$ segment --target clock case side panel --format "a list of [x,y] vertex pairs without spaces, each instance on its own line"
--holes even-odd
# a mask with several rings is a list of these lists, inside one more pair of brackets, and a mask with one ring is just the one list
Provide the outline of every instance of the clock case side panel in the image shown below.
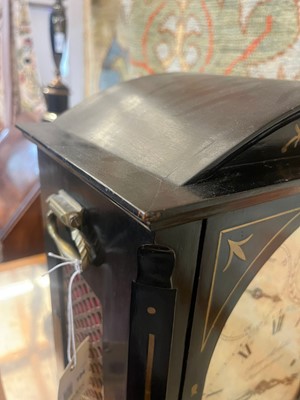
[[[103,355],[97,354],[99,362],[103,366],[102,371],[105,397],[116,399],[126,399],[127,372],[131,286],[137,275],[136,262],[137,247],[154,241],[154,234],[132,219],[118,207],[94,189],[81,176],[75,176],[72,170],[67,169],[43,153],[39,152],[42,204],[44,220],[46,251],[58,254],[58,250],[46,230],[47,223],[46,216],[48,211],[47,198],[61,189],[65,191],[86,208],[96,229],[105,253],[105,261],[99,266],[89,265],[80,276],[82,286],[87,287],[92,300],[100,301],[103,324],[95,335],[102,335]],[[66,364],[67,332],[66,307],[66,293],[69,276],[63,271],[57,270],[50,275],[51,293],[56,350],[59,374],[61,373]],[[48,256],[48,265],[49,269],[57,264],[57,260]],[[75,329],[77,341],[81,341],[83,329]],[[71,238],[67,234],[64,239],[71,244]],[[84,327],[87,333],[91,328]],[[92,340],[95,333],[91,332]]]
[[[127,369],[129,330],[130,305],[132,285],[136,280],[137,272],[137,251],[140,246],[153,243],[168,247],[175,252],[176,260],[171,280],[172,288],[176,293],[173,326],[167,328],[172,331],[167,333],[163,324],[161,330],[171,337],[168,364],[167,378],[164,384],[166,392],[164,398],[171,400],[179,396],[183,367],[185,360],[186,338],[189,333],[190,311],[194,300],[193,295],[194,282],[198,273],[198,257],[199,243],[203,225],[202,220],[152,232],[125,213],[86,182],[83,176],[76,176],[71,168],[67,168],[44,153],[40,151],[39,158],[41,181],[42,204],[45,228],[47,224],[46,216],[48,211],[47,198],[62,188],[91,213],[96,226],[102,230],[102,243],[108,256],[104,267],[89,266],[83,274],[83,281],[88,283],[92,291],[100,300],[103,310],[103,333],[106,349],[103,354],[104,380],[104,394],[112,399],[126,399]],[[57,271],[51,275],[51,292],[56,350],[60,374],[66,364],[66,340],[67,336],[66,303],[66,277],[62,271]],[[57,253],[57,248],[45,229],[46,250]],[[122,370],[121,376],[112,376],[109,370],[109,366],[116,370]],[[49,268],[53,267],[57,262],[49,256],[48,261]],[[111,349],[111,343],[121,341],[124,345]],[[114,339],[115,333],[123,337]],[[120,236],[119,244],[114,240]],[[117,327],[114,320],[119,321]],[[125,227],[126,232],[121,231]]]
[[182,399],[202,399],[204,384],[210,361],[219,337],[228,317],[243,293],[260,269],[273,253],[300,225],[300,195],[288,197],[236,211],[212,217],[207,220],[207,227],[205,235],[203,253],[200,265],[200,272],[192,325],[191,339],[187,353],[187,366],[185,375]]

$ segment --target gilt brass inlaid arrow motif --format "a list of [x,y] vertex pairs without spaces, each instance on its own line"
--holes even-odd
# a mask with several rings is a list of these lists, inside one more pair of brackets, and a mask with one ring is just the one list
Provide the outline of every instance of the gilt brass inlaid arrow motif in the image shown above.
[[231,264],[233,257],[235,256],[244,261],[246,260],[246,257],[244,252],[242,248],[242,246],[248,242],[253,236],[253,234],[252,233],[249,237],[239,242],[228,239],[228,243],[230,250],[229,257],[226,265],[223,270],[225,273]]
[[294,148],[296,148],[299,142],[300,138],[300,129],[297,123],[295,126],[296,135],[286,143],[287,144],[283,146],[281,150],[281,153],[286,153],[289,147],[293,144],[294,144]]
[[[291,224],[300,217],[300,208],[295,208],[267,216],[263,218],[251,221],[244,224],[224,229],[219,232],[218,241],[216,248],[216,253],[213,264],[212,273],[207,305],[205,313],[205,319],[200,351],[203,352],[218,321],[235,292],[254,265],[259,265],[260,259],[265,251],[271,251],[276,241],[281,234]],[[245,268],[238,267],[233,275],[228,272],[227,289],[222,292],[222,298],[218,298],[218,303],[216,300],[216,292],[218,288],[223,290],[224,272],[229,271],[229,267],[235,265],[244,265]],[[249,236],[240,241],[228,239],[228,235],[232,239],[233,235],[241,237],[242,234]],[[227,261],[222,258],[225,251],[224,247],[228,249]],[[255,295],[259,298],[267,295],[264,293],[260,293],[256,290]],[[244,247],[252,238],[251,250]],[[259,224],[263,224],[264,228],[261,232],[257,226]],[[272,300],[276,302],[278,299],[272,296]],[[252,247],[256,249],[254,253]],[[235,263],[240,260],[243,262]]]

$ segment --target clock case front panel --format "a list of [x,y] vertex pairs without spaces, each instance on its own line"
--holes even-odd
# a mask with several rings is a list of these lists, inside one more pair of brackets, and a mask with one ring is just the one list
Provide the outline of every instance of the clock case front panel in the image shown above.
[[[251,282],[276,250],[300,225],[300,196],[293,196],[282,199],[211,217],[206,221],[205,236],[200,266],[200,272],[193,320],[183,388],[183,399],[207,399],[202,396],[209,365],[219,338],[226,321]],[[223,399],[221,392],[216,391],[207,397],[215,400]],[[227,382],[229,386],[235,382]],[[271,279],[279,279],[275,276]]]

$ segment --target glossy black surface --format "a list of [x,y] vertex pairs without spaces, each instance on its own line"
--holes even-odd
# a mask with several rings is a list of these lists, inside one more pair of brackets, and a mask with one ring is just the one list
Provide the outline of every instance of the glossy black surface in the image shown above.
[[[278,196],[283,182],[290,182],[289,186],[285,185],[284,190],[300,191],[299,184],[292,181],[300,178],[297,120],[300,102],[300,82],[250,79],[234,77],[208,76],[197,74],[168,74],[147,77],[125,83],[91,98],[64,114],[53,124],[22,125],[21,130],[43,150],[71,169],[141,222],[154,229],[198,219],[210,213],[212,207],[218,212],[244,206],[250,197],[265,201],[261,196],[261,188],[273,197]],[[215,171],[214,175],[200,182],[199,178]]]
[[[198,250],[201,225],[201,220],[152,233],[106,199],[83,180],[77,177],[40,151],[39,159],[41,178],[43,214],[45,220],[48,209],[46,201],[49,195],[56,193],[62,188],[66,191],[88,210],[89,222],[98,233],[98,237],[105,251],[105,263],[99,267],[90,265],[84,273],[84,277],[102,303],[104,325],[103,338],[106,350],[103,354],[103,361],[106,375],[104,377],[105,392],[110,400],[126,400],[127,364],[128,352],[131,285],[137,276],[137,251],[140,246],[155,241],[156,245],[166,246],[174,251],[176,255],[176,261],[171,280],[172,286],[177,290],[176,303],[174,311],[174,326],[173,331],[169,331],[168,335],[172,334],[172,345],[170,351],[170,366],[168,372],[169,379],[166,383],[166,398],[171,400],[178,397],[181,378],[189,316]],[[51,293],[55,331],[55,336],[58,361],[61,369],[66,349],[66,331],[67,323],[66,319],[65,288],[62,274],[59,272],[51,274]],[[58,252],[51,238],[46,234],[46,251]],[[118,366],[118,376],[112,372],[111,364]],[[54,266],[56,261],[49,257],[49,268]],[[71,240],[66,235],[65,240]]]
[[132,164],[109,153],[77,137],[54,128],[52,124],[45,123],[42,127],[38,124],[27,126],[23,125],[26,135],[38,145],[40,149],[58,161],[67,169],[101,192],[140,222],[153,230],[191,221],[220,212],[228,211],[243,207],[252,201],[259,203],[291,193],[300,192],[300,186],[298,182],[300,178],[299,158],[295,158],[279,161],[256,163],[220,170],[215,177],[201,183],[179,187],[163,180],[137,167]]
[[296,81],[263,80],[248,78],[181,73],[148,76],[123,83],[87,100],[63,115],[54,123],[53,127],[77,137],[82,138],[87,142],[133,164],[138,167],[178,186],[194,182],[211,172],[232,157],[281,126],[289,119],[299,114],[300,96],[300,83]]
[[144,245],[138,251],[138,272],[136,281],[132,285],[130,331],[128,377],[127,394],[128,399],[165,399],[168,379],[169,361],[173,329],[176,293],[176,289],[171,289],[171,278],[175,264],[175,254],[173,250],[159,245]]
[[[137,249],[143,244],[153,242],[153,235],[132,219],[128,218],[120,209],[97,193],[91,188],[50,160],[41,153],[39,157],[40,163],[44,216],[47,212],[47,206],[45,201],[47,197],[62,188],[89,211],[89,223],[92,224],[97,233],[105,252],[105,262],[98,266],[91,265],[83,272],[83,276],[101,302],[103,311],[103,341],[104,389],[109,399],[117,400],[126,398],[127,367],[131,289],[131,284],[137,274],[137,264],[136,259]],[[61,274],[58,272],[51,275],[53,314],[57,317],[55,327],[58,342],[62,335],[64,345],[57,343],[57,347],[66,349],[66,329],[67,323],[65,318],[64,287]],[[57,249],[47,234],[46,241],[47,250],[57,253]],[[55,260],[49,258],[49,267],[57,264]],[[63,354],[58,354],[60,360]]]
[[299,119],[293,120],[275,131],[271,135],[267,136],[243,152],[238,156],[232,159],[227,165],[236,166],[248,164],[269,162],[275,160],[279,162],[284,159],[298,158],[299,162],[300,150],[299,142],[300,136],[300,123]]
[[[209,77],[185,74],[172,74],[145,78],[124,84],[89,100],[60,118],[56,124],[22,126],[23,130],[39,147],[43,199],[63,188],[88,210],[89,219],[105,252],[105,262],[98,266],[89,266],[83,276],[101,301],[104,312],[104,381],[106,398],[110,400],[175,400],[201,399],[206,373],[214,347],[228,316],[249,283],[269,256],[299,224],[300,168],[298,133],[299,82],[262,81],[238,78]],[[158,268],[146,263],[141,274],[137,267],[137,249],[148,243],[171,248],[176,256],[173,272],[165,264]],[[237,268],[219,272],[219,267],[228,257],[228,239],[238,242],[253,235],[253,239],[244,248],[252,268],[242,270],[239,257],[234,261]],[[52,281],[53,314],[58,316],[57,326],[64,336],[65,325],[62,283],[58,274]],[[158,384],[150,395],[146,392],[149,334],[156,335],[162,354],[162,365],[154,353],[151,375]],[[197,179],[216,168],[218,173],[204,180]],[[147,313],[148,306],[157,309],[157,314]],[[53,245],[47,236],[47,249],[53,250]],[[128,355],[129,329],[130,324],[132,336]],[[165,324],[160,318],[166,314]],[[130,372],[126,371],[128,359]],[[233,234],[227,237],[227,230]]]
[[141,284],[153,286],[158,287],[171,288],[171,279],[175,263],[175,254],[173,250],[167,247],[159,245],[142,245],[138,250],[137,256],[138,270],[136,281]]

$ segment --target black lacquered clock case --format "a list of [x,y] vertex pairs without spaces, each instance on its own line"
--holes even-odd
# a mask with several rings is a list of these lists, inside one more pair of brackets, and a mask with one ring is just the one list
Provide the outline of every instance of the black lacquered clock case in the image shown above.
[[[300,339],[300,256],[297,244],[300,210],[300,83],[294,82],[178,73],[150,76],[127,82],[91,98],[62,115],[53,123],[22,125],[21,129],[38,147],[43,211],[47,251],[81,259],[84,270],[73,285],[74,322],[77,346],[88,336],[91,342],[92,376],[87,396],[92,399],[126,400],[172,400],[176,399],[243,400],[251,399],[296,400],[299,395],[300,369],[299,361]],[[51,286],[57,357],[61,367],[66,361],[66,293],[70,270],[51,275]],[[227,382],[238,376],[233,386]],[[49,258],[49,268],[55,262]]]

